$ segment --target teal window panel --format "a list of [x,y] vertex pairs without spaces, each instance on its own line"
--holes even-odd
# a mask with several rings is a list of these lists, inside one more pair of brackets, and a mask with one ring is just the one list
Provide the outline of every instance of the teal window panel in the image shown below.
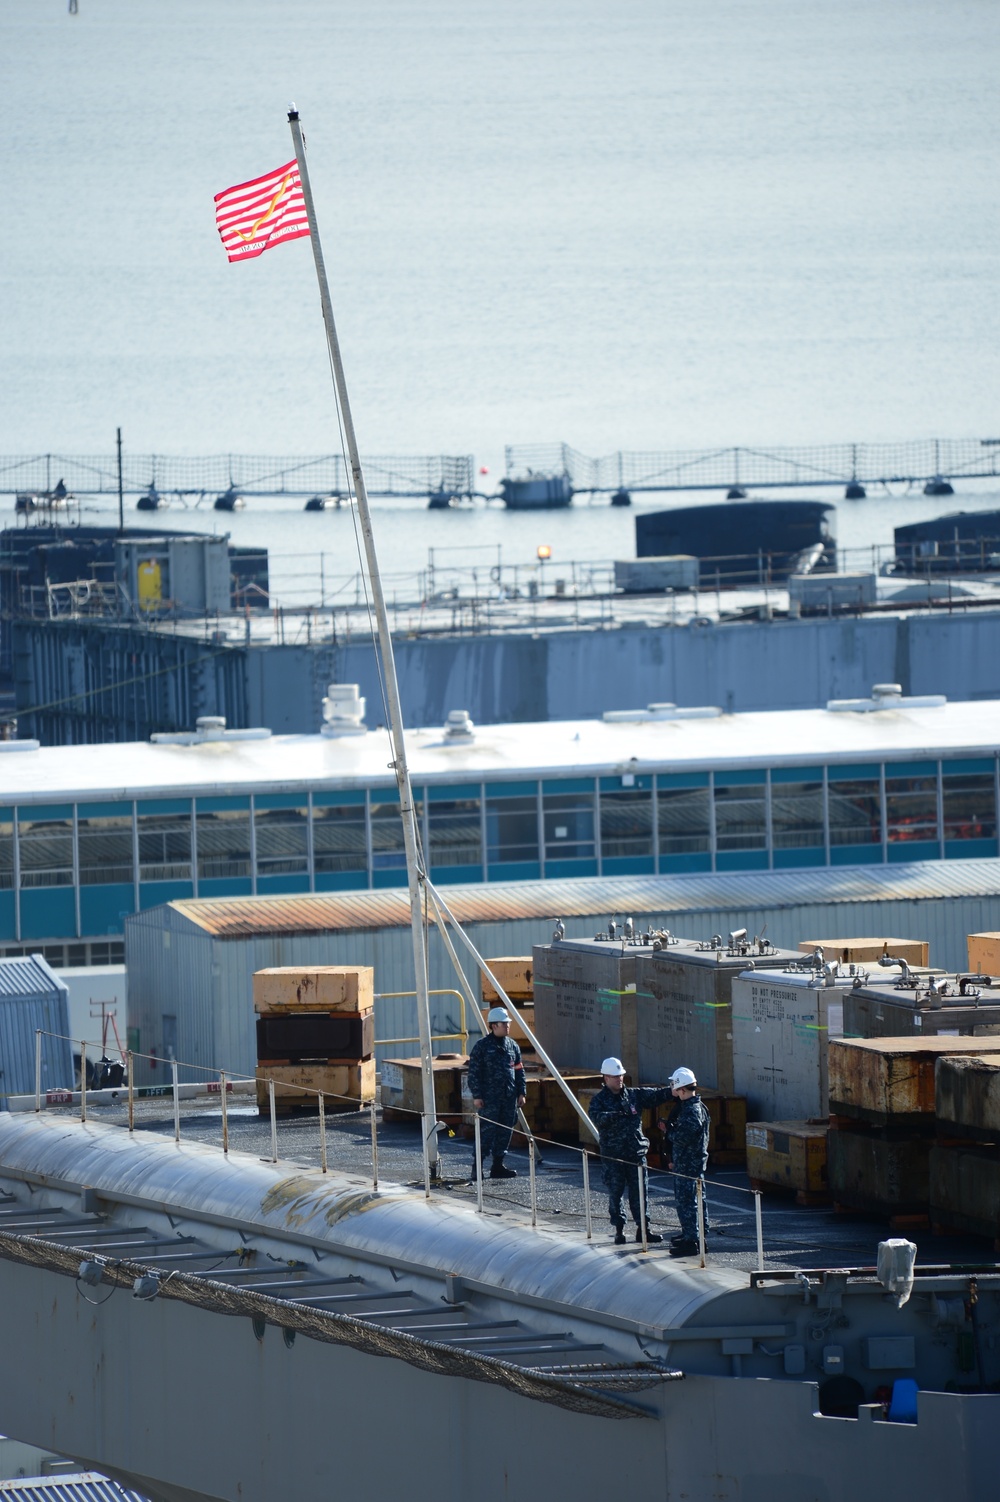
[[407,886],[407,877],[405,869],[375,869],[373,873],[373,887],[379,889],[403,888]]
[[190,815],[191,809],[191,798],[175,798],[173,799],[139,800],[137,806],[137,813],[164,814],[182,814]]
[[938,859],[940,855],[940,847],[937,839],[929,840],[898,841],[888,844],[888,863],[907,863]]
[[80,910],[81,932],[90,935],[105,933],[122,933],[124,918],[134,912],[134,887],[130,884],[121,884],[92,885],[80,888]]
[[775,869],[806,868],[824,867],[826,863],[825,851],[821,846],[812,848],[788,849],[774,849],[773,854],[773,865]]
[[996,758],[991,758],[953,759],[942,759],[941,767],[944,777],[968,774],[992,774],[996,766]]
[[[399,804],[399,793],[398,786],[394,783],[389,786],[372,787],[369,791],[372,805]],[[419,801],[420,793],[414,790],[414,801]]]
[[499,862],[489,864],[487,870],[487,878],[489,882],[531,881],[541,880],[541,867],[539,862],[523,861],[521,862]]
[[465,865],[467,866],[450,866],[434,868],[432,872],[434,881],[441,884],[460,884],[464,883],[473,884],[482,882],[482,866]]
[[251,882],[249,877],[202,878],[199,882],[199,898],[220,898],[250,895],[252,890]]
[[675,874],[709,872],[711,868],[711,858],[708,852],[690,852],[671,855],[660,855],[660,874]]
[[715,781],[716,787],[763,785],[766,779],[766,770],[762,769],[734,770],[715,770]]
[[470,784],[442,785],[428,786],[421,791],[429,802],[442,801],[479,801],[481,794],[481,783]]
[[72,803],[48,805],[37,804],[27,805],[18,805],[17,812],[20,820],[35,822],[48,820],[61,821],[73,821],[73,807]]
[[313,791],[312,798],[314,807],[344,806],[351,805],[364,805],[366,796],[364,789],[326,789]]
[[306,807],[308,803],[308,793],[304,791],[300,793],[276,794],[254,794],[254,803],[256,811],[264,811],[274,809],[301,809]]
[[645,874],[653,874],[655,870],[655,863],[653,857],[631,856],[633,857],[607,857],[602,860],[602,871],[605,876],[616,875]]
[[76,934],[76,913],[73,887],[59,887],[55,888],[22,890],[20,894],[21,928],[21,939],[65,938]]
[[885,763],[885,775],[887,779],[894,778],[931,777],[936,779],[937,771],[937,761],[922,760],[890,763]]
[[878,864],[882,864],[882,848],[880,843],[868,845],[831,846],[830,859],[832,866],[852,866]]
[[307,893],[309,889],[308,875],[283,874],[274,876],[258,876],[257,885],[258,895],[263,895],[287,893]]
[[317,873],[315,877],[315,889],[317,893],[347,890],[364,890],[368,888],[367,873],[355,871],[343,871],[339,872]]
[[174,901],[193,899],[193,883],[189,881],[157,881],[140,883],[139,894],[141,911]]
[[656,781],[658,788],[668,789],[675,788],[704,788],[709,786],[709,772],[687,772],[683,773],[657,774]]
[[92,818],[131,818],[132,810],[132,801],[124,798],[113,802],[87,803],[77,803],[78,816],[81,820]]
[[635,790],[651,790],[654,782],[653,776],[649,774],[630,774],[633,779],[631,783],[626,784],[622,776],[604,777],[599,779],[600,792],[617,792]]
[[721,851],[717,852],[716,861],[716,871],[731,871],[767,869],[768,863],[768,858],[766,850],[743,849],[745,850]]
[[485,788],[485,795],[489,798],[522,798],[528,796],[537,796],[537,779],[524,779],[526,780],[498,783],[486,783]]
[[13,891],[8,890],[0,892],[0,938],[7,940],[14,940],[16,931],[15,926],[15,899]]
[[945,859],[968,859],[991,858],[997,856],[998,851],[997,839],[982,839],[977,838],[965,840],[945,840]]
[[772,784],[789,783],[809,783],[822,781],[822,765],[815,764],[811,766],[771,768],[770,775]]
[[542,786],[543,794],[594,793],[595,783],[594,778],[564,778],[543,781]]
[[545,871],[546,879],[559,879],[565,877],[584,877],[597,875],[597,859],[567,859],[565,860],[547,860]]
[[873,780],[878,781],[880,774],[880,767],[878,763],[868,764],[839,764],[827,766],[828,781],[841,781],[845,780],[854,781]]
[[196,809],[198,813],[224,812],[246,810],[250,809],[250,798],[246,797],[220,797],[196,798]]

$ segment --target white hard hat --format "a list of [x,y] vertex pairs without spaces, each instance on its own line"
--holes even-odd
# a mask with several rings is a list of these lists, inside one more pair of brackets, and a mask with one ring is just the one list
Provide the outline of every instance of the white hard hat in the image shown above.
[[697,1082],[695,1074],[688,1067],[680,1067],[674,1071],[670,1079],[670,1084],[675,1088],[688,1088],[696,1086]]
[[604,1059],[601,1066],[601,1071],[602,1075],[607,1075],[624,1077],[626,1073],[625,1067],[619,1059],[613,1056]]
[[488,1013],[487,1020],[489,1024],[504,1022],[510,1022],[510,1015],[504,1006],[497,1006],[490,1009]]

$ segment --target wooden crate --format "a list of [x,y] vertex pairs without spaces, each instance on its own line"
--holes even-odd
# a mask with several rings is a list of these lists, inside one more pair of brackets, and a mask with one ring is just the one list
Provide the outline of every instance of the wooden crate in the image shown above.
[[[519,1022],[522,1017],[534,1033],[535,1027],[535,1010],[532,1002],[523,1003],[518,1000],[514,999],[514,1006],[517,1010],[512,1013],[512,1021],[509,1035],[517,1041],[523,1052],[533,1052],[532,1046]],[[484,1006],[481,1010],[485,1021],[490,1008]]]
[[929,1158],[929,1203],[931,1223],[936,1232],[970,1232],[988,1237],[996,1244],[1000,1235],[1000,1148],[989,1146],[960,1146],[931,1143]]
[[929,1158],[934,1139],[925,1135],[858,1125],[830,1130],[827,1142],[828,1183],[831,1196],[836,1204],[843,1207],[883,1215],[888,1218],[904,1215],[927,1215],[929,1205]]
[[747,1172],[753,1188],[779,1188],[792,1191],[804,1202],[813,1201],[828,1195],[827,1172],[827,1124],[807,1121],[781,1121],[768,1123],[761,1122],[748,1124],[746,1130]]
[[[586,1132],[586,1128],[554,1079],[547,1075],[543,1082],[542,1095],[546,1119],[546,1130],[548,1135],[559,1137],[575,1137],[579,1131]],[[585,1091],[588,1095],[587,1105],[595,1091],[601,1088],[602,1080],[600,1074],[590,1074],[567,1072],[563,1076],[578,1101]]]
[[962,1135],[971,1135],[990,1141],[1000,1141],[1000,1051],[992,1057],[945,1056],[938,1059],[935,1071],[935,1105],[938,1121],[958,1129]]
[[[745,1097],[732,1095],[705,1087],[699,1087],[699,1096],[708,1111],[710,1120],[709,1151],[710,1162],[718,1166],[743,1166],[746,1162],[746,1142],[747,1108]],[[643,1126],[651,1145],[648,1158],[653,1167],[666,1167],[667,1159],[662,1149],[664,1140],[657,1121],[667,1119],[675,1102],[671,1100],[643,1111]]]
[[[418,1123],[423,1109],[423,1076],[421,1060],[417,1058],[384,1060],[381,1066],[381,1103],[385,1120],[403,1119]],[[445,1054],[434,1057],[432,1070],[434,1085],[435,1108],[440,1118],[460,1117],[462,1113],[462,1070],[467,1067],[467,1057],[460,1054]]]
[[957,1038],[936,1036],[921,1038],[830,1039],[828,1049],[830,1111],[836,1115],[877,1124],[933,1127],[935,1108],[935,1066],[938,1059],[949,1055],[1000,1056],[1000,1038]]
[[253,1001],[255,1012],[320,1010],[334,1012],[366,1012],[374,1006],[372,967],[364,966],[269,967],[254,973],[253,980]]
[[971,974],[1000,975],[1000,932],[985,932],[967,936],[968,969]]
[[274,1079],[276,1108],[283,1111],[296,1108],[318,1111],[316,1092],[323,1091],[325,1111],[329,1112],[357,1110],[362,1104],[375,1100],[376,1087],[376,1060],[372,1057],[358,1062],[336,1064],[296,1065],[269,1064],[258,1067],[256,1076],[257,1105],[263,1113],[269,1110],[268,1079]]
[[810,940],[798,943],[798,950],[802,953],[811,955],[817,948],[822,950],[825,961],[847,964],[875,965],[883,954],[904,960],[911,966],[926,968],[929,963],[929,944],[924,941],[896,938],[856,937],[854,938]]
[[[485,962],[510,999],[515,1002],[533,999],[533,962],[530,955],[526,957],[509,957],[487,958]],[[499,994],[486,976],[481,973],[482,1001],[486,1007],[498,1004],[500,1000]]]

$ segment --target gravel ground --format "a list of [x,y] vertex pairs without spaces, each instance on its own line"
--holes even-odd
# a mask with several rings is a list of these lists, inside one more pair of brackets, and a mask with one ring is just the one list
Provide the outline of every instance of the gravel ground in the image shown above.
[[[829,1207],[801,1207],[778,1193],[763,1197],[764,1257],[768,1266],[806,1268],[874,1265],[879,1240],[900,1233],[878,1218],[842,1214]],[[757,1266],[754,1206],[745,1172],[729,1168],[710,1170],[707,1197],[712,1229],[707,1241],[711,1261],[748,1270]],[[584,1237],[586,1224],[580,1153],[568,1147],[545,1144],[536,1177],[538,1223],[546,1230]],[[409,1124],[383,1121],[378,1117],[379,1180],[423,1187],[423,1170],[417,1129]],[[369,1117],[326,1115],[328,1170],[365,1177],[371,1174],[371,1141]],[[519,1172],[517,1180],[484,1181],[485,1213],[526,1222],[531,1217],[528,1153],[513,1151],[506,1161]],[[469,1182],[473,1144],[443,1132],[440,1136],[441,1182],[433,1194],[476,1206],[475,1186]],[[917,1243],[920,1263],[993,1262],[995,1253],[987,1240],[971,1237],[941,1237],[921,1229],[908,1233]],[[271,1126],[245,1098],[229,1107],[228,1122],[231,1151],[271,1160]],[[297,1166],[320,1167],[319,1126],[315,1115],[278,1118],[279,1157]],[[218,1102],[182,1102],[181,1138],[221,1146],[222,1120]],[[650,1172],[650,1226],[668,1237],[678,1230],[670,1174]],[[174,1136],[171,1104],[163,1099],[136,1104],[136,1129],[167,1137]],[[599,1161],[590,1158],[590,1180],[594,1240],[601,1245],[611,1241]],[[125,1103],[87,1108],[90,1121],[127,1126]]]

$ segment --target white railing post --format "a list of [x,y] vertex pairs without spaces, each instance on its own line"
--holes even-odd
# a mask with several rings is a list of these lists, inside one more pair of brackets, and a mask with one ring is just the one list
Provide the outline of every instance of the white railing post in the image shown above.
[[328,1170],[325,1110],[324,1096],[321,1090],[318,1097],[318,1111],[321,1166],[321,1172],[325,1174]]
[[586,1227],[586,1238],[589,1242],[592,1238],[592,1212],[589,1179],[589,1154],[585,1148],[582,1151],[583,1185]]
[[228,1154],[229,1147],[228,1132],[228,1118],[226,1076],[225,1071],[220,1071],[220,1089],[222,1113],[222,1144],[224,1155]]
[[378,1190],[378,1152],[376,1106],[374,1099],[370,1103],[370,1126],[372,1149],[372,1168],[373,1192]]
[[533,1135],[529,1140],[529,1174],[531,1209],[531,1223],[533,1227],[537,1225],[537,1201],[536,1178],[535,1143]]
[[696,1202],[698,1222],[698,1241],[700,1265],[703,1269],[706,1265],[704,1210],[704,1190],[703,1179],[699,1176],[696,1180]]
[[269,1108],[270,1120],[272,1155],[272,1162],[277,1163],[278,1158],[277,1126],[274,1077],[268,1079]]
[[475,1172],[477,1195],[477,1210],[481,1215],[484,1209],[483,1196],[483,1174],[481,1132],[481,1120],[477,1111],[474,1120],[474,1144]]
[[759,1190],[754,1192],[757,1252],[757,1270],[764,1270],[764,1250],[762,1216],[762,1194]]
[[637,1166],[637,1183],[640,1212],[640,1236],[643,1253],[648,1252],[648,1236],[646,1206],[645,1185],[644,1165],[641,1161]]
[[174,1129],[175,1143],[180,1143],[180,1111],[179,1078],[178,1064],[176,1059],[171,1059],[171,1076],[173,1103]]
[[430,1165],[428,1135],[427,1131],[428,1119],[426,1113],[421,1113],[420,1125],[421,1129],[423,1165],[425,1198],[430,1199]]
[[42,1030],[38,1029],[36,1033],[35,1066],[35,1113],[41,1113],[41,1086],[42,1064]]
[[81,1089],[81,1122],[85,1124],[87,1117],[86,1084],[86,1052],[87,1046],[85,1041],[81,1041],[80,1087]]
[[128,1075],[128,1127],[129,1133],[134,1133],[134,1087],[133,1074],[134,1054],[130,1049],[126,1054]]

